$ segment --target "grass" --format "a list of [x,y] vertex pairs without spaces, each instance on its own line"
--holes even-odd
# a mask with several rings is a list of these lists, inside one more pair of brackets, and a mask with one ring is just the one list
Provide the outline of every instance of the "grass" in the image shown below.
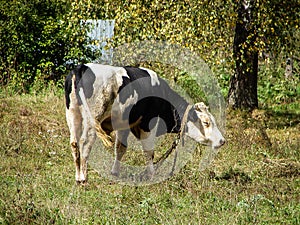
[[202,146],[197,147],[192,159],[174,176],[158,184],[137,187],[119,184],[99,175],[90,167],[89,186],[76,186],[74,179],[74,168],[68,138],[68,130],[65,120],[63,95],[49,90],[42,94],[34,95],[10,95],[1,90],[0,95],[0,158],[0,224],[300,224],[300,160],[299,113],[299,104],[292,103],[293,110],[289,111],[289,106],[279,107],[273,106],[263,110],[256,110],[251,113],[243,112],[227,112],[227,131],[226,135],[228,142],[220,151],[212,165],[202,172],[199,171],[199,162],[201,158]]

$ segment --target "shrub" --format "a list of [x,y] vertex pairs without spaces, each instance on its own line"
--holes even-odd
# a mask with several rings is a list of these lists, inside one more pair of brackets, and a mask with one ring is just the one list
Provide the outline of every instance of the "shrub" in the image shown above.
[[40,0],[32,0],[8,1],[0,0],[1,4],[0,17],[0,81],[2,85],[9,83],[14,87],[16,91],[28,91],[30,87],[38,78],[47,81],[51,80],[56,81],[60,79],[62,75],[66,73],[66,63],[70,58],[73,61],[80,61],[89,56],[88,52],[84,46],[87,41],[85,25],[82,22],[84,13],[89,16],[88,10],[85,4],[74,3],[68,0],[59,0],[61,1],[51,0],[46,1]]

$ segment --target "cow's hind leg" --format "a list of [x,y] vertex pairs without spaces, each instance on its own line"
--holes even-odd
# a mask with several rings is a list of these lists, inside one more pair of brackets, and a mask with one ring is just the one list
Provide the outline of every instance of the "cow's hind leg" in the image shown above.
[[94,128],[92,126],[85,124],[84,131],[83,129],[82,135],[80,141],[80,151],[81,149],[80,156],[80,176],[79,181],[81,184],[85,184],[87,181],[87,175],[88,163],[89,155],[96,138],[96,132]]
[[72,155],[74,160],[75,168],[75,179],[77,183],[80,183],[80,152],[79,147],[77,142],[72,141],[71,144]]
[[127,141],[129,133],[129,130],[121,130],[116,132],[115,152],[115,159],[111,172],[111,174],[115,176],[119,176],[120,170],[120,162],[123,156],[126,152],[127,148]]
[[80,137],[82,133],[82,118],[78,107],[70,107],[70,109],[67,109],[66,112],[67,122],[70,132],[70,143],[75,166],[75,178],[76,182],[80,182],[80,156],[79,143]]

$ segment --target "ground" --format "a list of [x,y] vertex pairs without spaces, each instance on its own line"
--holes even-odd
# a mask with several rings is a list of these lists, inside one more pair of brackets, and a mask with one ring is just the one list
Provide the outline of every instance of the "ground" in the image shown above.
[[299,113],[296,105],[275,105],[271,107],[250,112],[232,111],[227,113],[226,137],[228,142],[220,151],[212,164],[205,171],[199,171],[199,161],[202,157],[203,147],[199,146],[193,154],[193,159],[176,174],[169,179],[154,185],[137,187],[119,184],[99,175],[90,167],[89,185],[83,187],[75,184],[74,177],[75,172],[68,140],[68,129],[65,120],[63,94],[49,91],[36,95],[10,95],[4,92],[0,92],[0,156],[2,160],[0,164],[0,224],[163,224],[300,224],[300,158]]

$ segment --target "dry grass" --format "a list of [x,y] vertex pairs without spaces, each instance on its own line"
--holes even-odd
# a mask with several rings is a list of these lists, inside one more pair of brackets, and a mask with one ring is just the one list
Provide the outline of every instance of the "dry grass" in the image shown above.
[[0,224],[162,224],[300,224],[300,171],[299,114],[285,110],[257,110],[251,113],[243,112],[227,112],[227,145],[223,147],[211,166],[204,171],[199,172],[199,161],[202,156],[202,147],[198,147],[191,161],[174,176],[167,180],[154,185],[138,187],[121,185],[100,176],[91,168],[90,173],[89,185],[85,187],[75,185],[73,164],[68,142],[68,131],[64,114],[64,102],[62,94],[57,94],[53,91],[48,91],[44,94],[36,95],[9,96],[2,91],[0,95],[0,156],[2,160],[0,164]]

